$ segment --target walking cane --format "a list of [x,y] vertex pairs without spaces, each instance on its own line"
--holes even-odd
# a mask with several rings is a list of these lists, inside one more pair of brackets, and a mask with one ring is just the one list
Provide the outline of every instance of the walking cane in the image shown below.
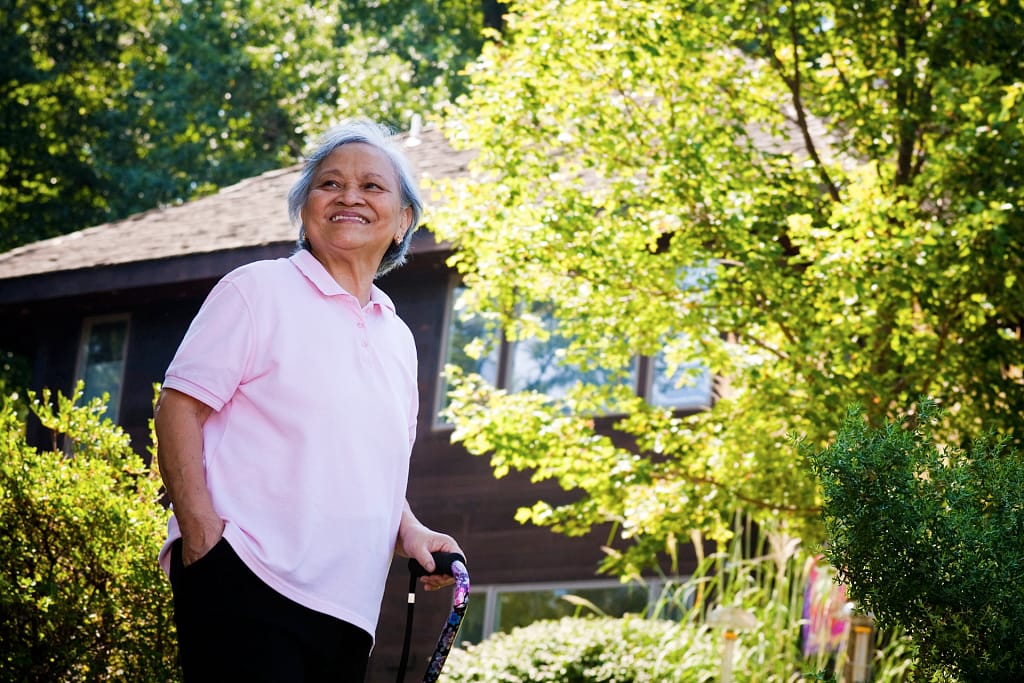
[[457,553],[439,553],[432,554],[435,564],[435,570],[429,573],[414,559],[409,559],[410,580],[409,584],[406,626],[402,652],[398,672],[397,683],[404,683],[410,646],[417,579],[427,575],[451,575],[455,580],[451,612],[443,628],[434,651],[430,659],[423,678],[423,683],[436,683],[462,623],[468,602],[470,587],[468,571],[465,565],[465,558]]

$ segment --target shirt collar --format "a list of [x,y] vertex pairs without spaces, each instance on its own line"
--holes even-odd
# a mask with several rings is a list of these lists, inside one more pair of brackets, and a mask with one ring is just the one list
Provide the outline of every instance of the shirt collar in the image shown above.
[[[308,280],[325,296],[346,296],[356,299],[353,295],[342,287],[338,283],[327,271],[324,266],[305,248],[297,250],[289,259]],[[375,285],[371,285],[370,300],[366,308],[373,307],[395,313],[395,307],[391,298]]]

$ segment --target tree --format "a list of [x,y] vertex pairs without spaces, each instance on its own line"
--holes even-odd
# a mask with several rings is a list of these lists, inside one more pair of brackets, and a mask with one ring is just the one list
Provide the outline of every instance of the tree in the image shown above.
[[103,220],[108,214],[106,180],[94,164],[130,77],[124,68],[142,44],[146,26],[152,17],[151,4],[135,0],[103,0],[85,5],[64,0],[42,3],[5,1],[0,9],[0,151],[0,251],[22,243],[51,236]]
[[302,98],[302,69],[314,69],[331,58],[331,25],[314,6],[288,0],[148,3],[135,0],[106,0],[88,5],[59,0],[46,4],[16,2],[0,15],[4,40],[0,98],[3,115],[0,155],[5,180],[0,197],[0,249],[60,234],[209,191],[294,158],[304,139],[292,120],[300,108],[319,106]]
[[551,336],[536,311],[553,310],[565,366],[629,377],[635,357],[665,355],[668,375],[697,362],[728,383],[713,409],[690,416],[652,405],[623,383],[583,382],[561,397],[495,388],[478,376],[451,371],[453,438],[476,454],[489,454],[497,474],[520,468],[578,494],[569,504],[538,503],[518,517],[571,535],[611,522],[625,541],[603,567],[625,573],[650,565],[691,528],[726,536],[731,515],[738,507],[761,519],[780,516],[811,538],[819,535],[819,489],[785,438],[793,432],[820,446],[833,437],[850,403],[861,402],[873,424],[911,409],[919,395],[936,395],[949,407],[936,433],[953,444],[966,439],[984,423],[1018,442],[1024,434],[1022,315],[1024,238],[1024,67],[1020,57],[1024,15],[1018,3],[670,2],[525,0],[512,4],[505,39],[487,47],[472,69],[470,92],[450,111],[445,130],[453,144],[479,150],[472,181],[445,187],[447,204],[429,220],[438,237],[457,246],[452,260],[467,284],[466,306],[514,341]]
[[[484,28],[500,29],[501,4],[490,0],[423,0],[413,3],[395,0],[383,0],[370,4],[357,0],[343,0],[336,4],[341,21],[337,35],[337,43],[346,51],[358,46],[362,37],[370,37],[371,41],[356,50],[368,58],[378,60],[385,56],[406,66],[405,79],[406,99],[417,93],[420,99],[416,104],[420,113],[426,113],[446,103],[464,91],[466,83],[464,70],[479,54],[484,42]],[[387,108],[387,89],[372,95]],[[406,122],[414,110],[390,121],[394,125]],[[397,100],[389,105],[394,109],[402,100]]]
[[321,121],[334,104],[326,98],[325,81],[337,77],[339,67],[332,40],[336,21],[323,2],[310,3],[293,0],[220,0],[205,3],[173,2],[151,23],[148,41],[152,48],[127,66],[134,75],[121,110],[120,124],[104,147],[102,162],[106,177],[117,183],[118,192],[110,197],[112,215],[121,216],[163,204],[179,202],[297,160],[310,133],[308,122]]
[[211,2],[106,0],[88,4],[54,0],[48,3],[7,2],[0,9],[0,58],[0,167],[5,182],[0,189],[0,252],[34,240],[54,236],[158,206],[179,202],[297,160],[310,137],[346,117],[365,116],[405,129],[414,113],[428,113],[462,90],[463,66],[480,52],[485,15],[497,2],[336,3],[325,0],[215,0]]
[[[482,7],[480,2],[420,0],[416,3],[278,0],[220,0],[208,3],[179,2],[152,31],[160,51],[137,66],[134,142],[129,151],[140,157],[137,196],[147,196],[149,203],[178,201],[298,159],[309,140],[331,124],[350,117],[370,117],[399,130],[407,128],[414,114],[426,114],[462,91],[463,67],[478,55],[483,42]],[[140,209],[135,205],[121,209],[120,214]]]

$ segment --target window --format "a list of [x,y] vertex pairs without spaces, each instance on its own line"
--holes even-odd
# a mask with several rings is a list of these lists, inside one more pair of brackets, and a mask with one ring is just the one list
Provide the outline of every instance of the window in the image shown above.
[[[649,361],[643,396],[654,405],[682,410],[702,410],[709,409],[713,402],[713,378],[709,370],[697,362],[686,363],[678,367],[670,374],[667,360],[664,353],[658,353]],[[682,295],[696,304],[700,303],[709,284],[715,277],[717,262],[710,262],[704,265],[697,265],[682,269],[677,272],[677,285]]]
[[[451,288],[446,309],[445,336],[442,345],[442,368],[448,365],[454,365],[467,374],[476,373],[493,384],[497,384],[500,352],[500,344],[494,335],[489,335],[485,322],[480,316],[468,315],[464,312],[463,298],[466,288],[460,285]],[[441,415],[447,407],[449,387],[448,381],[440,381],[438,388],[435,416],[435,427],[442,427],[448,424]],[[474,340],[485,340],[491,338],[490,348],[482,348],[478,341],[474,346]],[[473,353],[468,349],[473,345]]]
[[[563,397],[572,386],[578,382],[599,385],[615,381],[607,370],[596,368],[585,372],[576,367],[564,363],[561,358],[571,340],[557,333],[557,322],[551,312],[542,314],[542,319],[549,336],[547,340],[530,339],[511,344],[506,385],[510,391],[536,391],[555,398]],[[619,381],[636,381],[636,363],[634,363],[630,377]]]
[[78,359],[76,379],[84,382],[84,398],[88,401],[105,393],[109,395],[108,414],[111,419],[116,422],[118,418],[128,337],[128,315],[85,319]]
[[478,643],[496,632],[506,632],[539,620],[593,613],[589,607],[580,605],[581,600],[591,604],[606,615],[618,617],[628,613],[648,614],[661,594],[662,585],[660,581],[652,581],[645,585],[635,584],[624,585],[616,581],[587,581],[570,584],[528,584],[475,586],[459,636],[459,641],[465,643]]
[[[550,334],[546,340],[530,339],[504,344],[496,331],[490,330],[480,316],[467,316],[464,311],[465,286],[455,285],[450,293],[442,354],[442,366],[455,365],[465,373],[476,373],[492,384],[513,391],[537,391],[557,399],[564,396],[577,381],[595,385],[606,385],[612,382],[630,383],[642,396],[655,405],[681,410],[702,410],[710,408],[713,402],[713,378],[709,371],[695,362],[677,368],[670,376],[664,354],[660,353],[651,358],[636,359],[626,377],[613,376],[612,372],[599,368],[583,371],[562,361],[571,340],[557,333],[557,322],[552,314],[541,311],[541,320]],[[435,428],[451,427],[440,414],[447,408],[449,383],[442,380],[437,389]],[[682,286],[692,289],[698,285],[684,279]],[[686,273],[692,279],[698,277],[692,273]]]

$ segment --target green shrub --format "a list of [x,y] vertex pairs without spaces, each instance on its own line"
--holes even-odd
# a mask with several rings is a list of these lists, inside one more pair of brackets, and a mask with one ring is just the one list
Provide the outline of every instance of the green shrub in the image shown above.
[[154,557],[164,536],[167,514],[159,503],[159,478],[130,447],[128,436],[102,415],[106,409],[99,398],[83,406],[75,405],[82,395],[80,386],[71,399],[58,395],[56,409],[50,405],[51,394],[44,390],[41,401],[31,395],[30,409],[53,434],[53,450],[40,451],[26,444],[24,423],[11,399],[0,408],[0,614],[0,681],[172,681],[178,678],[170,589]]
[[446,664],[444,680],[454,683],[631,683],[712,680],[717,670],[717,662],[709,650],[710,643],[693,643],[693,633],[672,622],[632,617],[618,619],[605,617],[567,617],[556,621],[539,621],[506,633],[498,633],[481,643],[452,651]]
[[1024,457],[992,434],[976,440],[966,449],[936,446],[932,432],[942,412],[932,402],[923,402],[917,416],[873,428],[867,425],[859,409],[851,408],[834,443],[820,452],[804,451],[822,486],[829,559],[840,571],[852,597],[873,614],[881,625],[901,626],[917,645],[920,678],[957,678],[966,682],[1007,683],[1024,680],[1024,621],[1020,617],[1024,587]]

